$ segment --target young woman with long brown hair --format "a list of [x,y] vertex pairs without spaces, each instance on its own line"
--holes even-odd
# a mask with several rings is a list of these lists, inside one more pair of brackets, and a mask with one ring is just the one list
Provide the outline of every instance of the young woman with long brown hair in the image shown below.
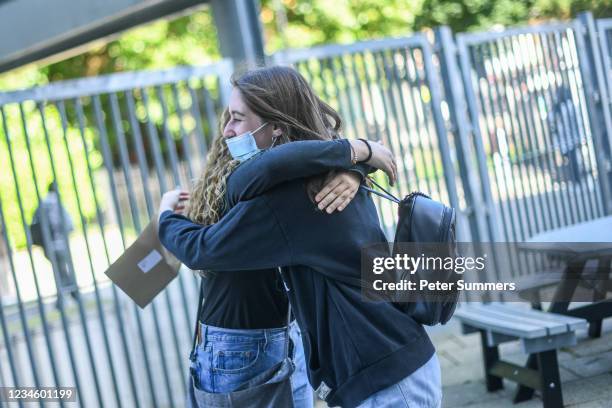
[[[199,317],[199,343],[192,358],[192,374],[198,387],[208,392],[224,393],[232,391],[241,384],[267,369],[282,359],[286,331],[287,297],[275,269],[264,269],[256,271],[236,271],[229,273],[210,271],[203,272],[205,304]],[[275,124],[266,129],[266,124],[256,131],[253,119],[262,118],[237,99],[234,94],[229,109],[225,109],[220,122],[223,135],[213,141],[202,176],[194,183],[186,216],[197,224],[208,225],[219,221],[224,213],[237,202],[258,194],[287,178],[324,172],[345,166],[343,151],[335,142],[302,142],[284,145],[252,160],[242,162],[233,158],[226,141],[253,130],[257,148],[268,148],[273,140],[280,142],[279,128],[305,124],[306,129],[315,129],[318,117],[333,110],[319,100],[312,99],[303,105],[314,107],[300,110],[298,119],[280,112],[276,113],[277,117],[264,117]],[[356,192],[368,166],[354,166],[335,173],[327,179],[320,196],[321,209],[330,213],[347,205]],[[295,346],[294,360],[297,368],[291,378],[295,407],[313,407],[312,390],[308,383],[299,329],[295,323],[291,327],[291,337]],[[391,152],[375,143],[371,163],[389,167]],[[252,108],[262,116],[270,110],[268,106]],[[280,96],[288,91],[281,88],[292,85],[285,83],[273,91]],[[331,124],[323,122],[318,131],[327,133]],[[353,141],[361,152],[367,150],[363,142]],[[239,173],[231,183],[226,182],[235,171]]]
[[[327,190],[322,186],[332,173],[329,168],[349,168],[354,162],[363,161],[384,169],[394,178],[396,165],[389,155],[376,155],[383,147],[372,143],[337,139],[341,124],[339,116],[316,96],[303,77],[291,68],[273,67],[248,72],[235,80],[229,106],[230,120],[236,130],[229,129],[226,141],[247,139],[238,135],[241,121],[245,131],[257,131],[257,148],[268,147],[274,142],[282,145],[267,150],[236,168],[227,179],[226,196],[231,206],[217,222],[205,225],[195,224],[174,211],[182,209],[181,199],[187,195],[177,190],[165,194],[160,205],[159,237],[162,243],[190,268],[215,270],[219,276],[228,276],[240,269],[246,275],[265,268],[283,267],[283,282],[302,333],[310,382],[319,396],[331,405],[374,407],[418,406],[438,407],[441,401],[440,370],[433,346],[422,326],[390,303],[363,301],[360,289],[345,283],[360,276],[361,249],[367,245],[386,241],[372,200],[365,190],[358,190],[349,204],[339,204],[343,211],[328,215],[316,210]],[[315,165],[301,166],[306,157],[286,149],[309,143],[323,152]],[[270,157],[285,158],[292,155],[292,161],[275,167]],[[332,158],[336,165],[330,165],[326,158]],[[370,159],[369,149],[375,152]]]

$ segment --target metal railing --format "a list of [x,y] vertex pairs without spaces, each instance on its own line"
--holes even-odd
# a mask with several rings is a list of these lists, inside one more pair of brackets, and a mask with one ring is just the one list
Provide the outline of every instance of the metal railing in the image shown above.
[[[0,210],[2,269],[8,268],[12,282],[1,294],[0,323],[3,335],[3,347],[0,351],[3,372],[2,385],[29,384],[39,386],[75,384],[81,406],[183,406],[187,381],[187,360],[197,296],[197,280],[184,272],[146,310],[141,310],[102,274],[133,240],[154,215],[161,192],[178,185],[186,186],[203,168],[207,145],[217,132],[217,118],[221,107],[226,103],[232,65],[228,60],[211,66],[178,68],[166,71],[118,74],[55,84],[29,90],[0,94],[3,182],[12,186],[0,192]],[[60,202],[76,218],[74,238],[64,231],[68,273],[76,277],[77,290],[69,288],[77,302],[68,303],[60,274],[62,260],[50,249],[48,262],[39,247],[33,247],[29,227],[33,210],[40,203],[51,179],[57,182]]]
[[[195,310],[196,278],[184,272],[146,310],[140,310],[102,274],[153,216],[161,191],[190,182],[203,168],[208,144],[217,131],[219,110],[227,103],[232,64],[226,60],[208,67],[182,67],[160,72],[127,73],[58,83],[23,91],[0,93],[0,326],[0,385],[76,385],[81,406],[183,406],[188,369],[187,356]],[[521,241],[538,232],[610,214],[612,124],[610,119],[612,20],[595,21],[586,13],[574,21],[487,33],[453,35],[445,26],[436,30],[434,42],[426,35],[284,51],[271,57],[275,63],[294,65],[343,118],[345,136],[384,140],[400,163],[399,182],[392,190],[400,196],[419,189],[458,209],[460,241]],[[57,180],[60,201],[75,220],[75,232],[65,235],[69,272],[77,277],[76,301],[54,302],[67,296],[59,283],[62,260],[32,245],[29,226],[51,180]],[[395,205],[378,200],[379,219],[391,239],[395,227]],[[515,271],[520,275],[543,262],[525,258]]]
[[469,105],[477,144],[484,154],[478,156],[487,170],[487,177],[482,179],[490,185],[498,216],[498,224],[504,240],[518,242],[538,232],[603,215],[602,197],[599,189],[593,142],[576,48],[575,30],[570,26],[561,25],[486,36],[477,34],[458,36],[458,45],[464,76],[470,83],[467,88]]
[[602,19],[597,21],[598,36],[601,47],[602,56],[602,60],[604,75],[607,81],[608,87],[608,108],[612,111],[612,100],[610,99],[612,95],[612,18],[607,19]]
[[[359,137],[384,141],[395,153],[399,174],[398,183],[390,189],[401,196],[416,190],[424,191],[437,199],[459,207],[459,195],[457,188],[460,183],[451,158],[442,103],[441,81],[430,43],[424,35],[418,34],[410,37],[362,42],[348,45],[332,45],[300,50],[285,51],[274,55],[274,62],[282,64],[292,64],[309,82],[323,99],[337,109],[344,121],[344,136],[354,138]],[[393,237],[396,213],[395,204],[375,197],[381,222],[389,238]],[[380,184],[386,184],[386,179],[380,179]]]
[[[609,111],[604,110],[607,97],[592,17],[588,13],[569,23],[540,25],[488,33],[458,34],[454,43],[450,41],[450,34],[442,29],[437,32],[449,78],[461,76],[461,85],[448,86],[449,100],[460,107],[455,113],[456,134],[465,146],[459,157],[463,167],[473,168],[479,177],[461,178],[477,199],[471,203],[477,217],[470,226],[487,242],[520,242],[541,232],[610,214],[609,134],[610,128]],[[548,260],[521,255],[511,271],[514,276],[553,266]]]

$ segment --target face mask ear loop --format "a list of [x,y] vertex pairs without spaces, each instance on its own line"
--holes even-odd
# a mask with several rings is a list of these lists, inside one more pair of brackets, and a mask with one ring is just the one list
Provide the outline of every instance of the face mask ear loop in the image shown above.
[[258,128],[251,132],[252,135],[253,133],[253,135],[260,130],[265,126],[269,123],[268,122],[264,122],[263,124],[258,127]]
[[273,136],[271,147],[275,147],[278,141],[282,138],[282,134],[274,137]]

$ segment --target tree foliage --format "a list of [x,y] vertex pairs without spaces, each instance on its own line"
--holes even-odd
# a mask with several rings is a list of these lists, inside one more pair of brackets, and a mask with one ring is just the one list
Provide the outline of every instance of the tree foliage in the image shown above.
[[425,27],[434,27],[440,25],[449,25],[454,32],[485,30],[495,25],[509,26],[524,23],[555,19],[563,20],[571,18],[581,11],[591,10],[597,18],[612,15],[612,0],[525,0],[521,1],[511,0],[424,0],[416,20],[415,29],[421,29]]
[[[496,24],[506,26],[550,19],[567,19],[584,10],[590,10],[598,17],[612,17],[612,0],[417,0],[413,1],[399,0],[290,0],[260,0],[262,22],[267,53],[272,53],[284,47],[305,47],[328,43],[347,43],[375,38],[408,35],[412,32],[441,25],[448,25],[457,32],[489,29]],[[205,64],[221,58],[213,18],[210,8],[203,8],[191,14],[171,21],[161,20],[126,32],[113,41],[95,45],[86,53],[42,67],[28,67],[0,76],[0,89],[24,87],[65,79],[131,70],[158,69],[187,64],[192,65]]]

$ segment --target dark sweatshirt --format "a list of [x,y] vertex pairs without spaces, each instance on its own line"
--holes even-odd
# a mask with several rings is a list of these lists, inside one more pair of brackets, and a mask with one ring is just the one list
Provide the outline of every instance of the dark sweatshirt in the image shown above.
[[[317,210],[306,194],[306,178],[287,181],[250,200],[238,202],[218,223],[207,226],[198,225],[167,210],[160,216],[159,235],[161,242],[190,269],[210,269],[220,271],[265,269],[282,265],[289,298],[302,333],[310,383],[329,404],[353,407],[374,393],[392,385],[409,375],[430,359],[434,352],[433,346],[421,325],[389,303],[362,300],[360,288],[343,282],[360,278],[360,250],[367,245],[387,241],[379,225],[374,203],[364,190],[360,190],[353,200],[342,212],[328,215]],[[337,144],[346,161],[350,164],[350,149],[346,140],[339,140]],[[249,174],[244,175],[247,190]],[[234,173],[231,178],[238,177],[240,173]]]
[[[223,272],[215,271],[206,274],[203,288],[205,301],[199,320],[207,325],[233,329],[259,329],[283,327],[286,323],[288,302],[284,287],[276,268],[272,269]],[[345,145],[337,142],[301,141],[283,145],[270,149],[242,163],[228,178],[225,201],[228,209],[234,206],[237,202],[249,199],[261,194],[270,188],[284,181],[334,170],[356,171],[362,179],[373,169],[366,165],[360,164],[354,165],[346,160]]]

